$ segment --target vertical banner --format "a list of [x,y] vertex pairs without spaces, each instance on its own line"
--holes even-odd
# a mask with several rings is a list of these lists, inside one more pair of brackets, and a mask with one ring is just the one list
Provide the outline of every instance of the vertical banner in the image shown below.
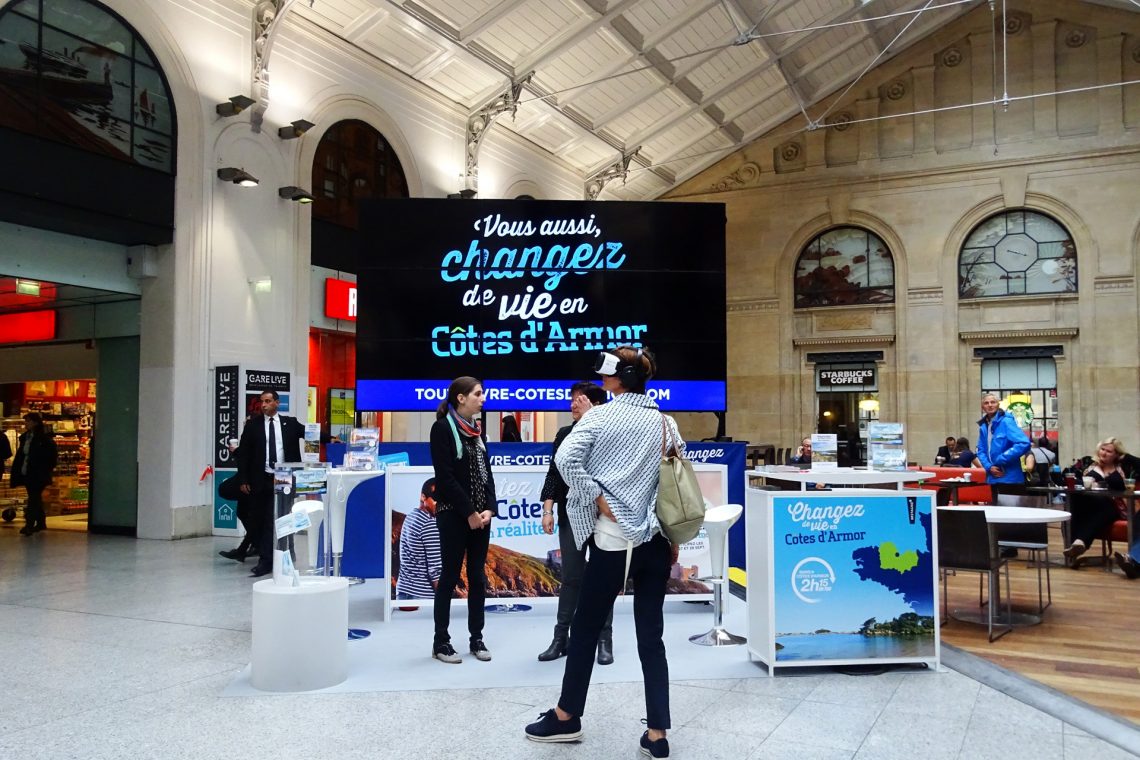
[[937,576],[933,560],[932,515],[933,500],[930,495],[858,495],[822,493],[773,496],[773,558],[776,647],[777,661],[846,661],[870,658],[919,658],[935,656],[937,622],[934,616]]
[[239,369],[237,365],[215,367],[214,410],[214,427],[212,441],[215,468],[231,468],[237,466],[228,444],[230,439],[239,437],[239,424],[243,417],[239,403]]
[[237,529],[236,504],[221,498],[217,493],[217,484],[236,473],[236,453],[230,449],[229,441],[239,439],[240,423],[244,416],[240,399],[240,373],[238,365],[215,366],[214,377],[214,413],[212,439],[214,474],[211,480],[211,502],[213,506],[213,529],[227,534]]

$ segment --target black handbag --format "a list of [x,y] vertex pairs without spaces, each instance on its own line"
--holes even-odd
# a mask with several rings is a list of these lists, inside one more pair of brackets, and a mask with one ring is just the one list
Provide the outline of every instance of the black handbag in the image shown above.
[[242,495],[240,489],[240,483],[237,475],[234,475],[218,483],[217,492],[222,499],[229,501],[238,501]]

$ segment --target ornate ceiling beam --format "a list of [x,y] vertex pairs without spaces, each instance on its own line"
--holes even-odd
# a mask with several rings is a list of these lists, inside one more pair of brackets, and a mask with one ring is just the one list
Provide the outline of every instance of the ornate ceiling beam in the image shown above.
[[[269,58],[281,24],[296,0],[257,0],[253,10],[251,95],[256,102],[251,109],[251,127],[254,132],[260,132],[264,114],[269,105]],[[308,0],[311,8],[314,0]]]
[[466,125],[464,185],[466,189],[478,191],[478,155],[482,142],[494,120],[503,113],[510,112],[513,116],[517,111],[523,86],[528,83],[533,75],[533,71],[520,79],[513,79],[508,89],[469,116]]
[[640,146],[632,151],[624,153],[618,160],[587,178],[584,188],[584,196],[586,200],[595,200],[608,182],[614,179],[621,178],[624,182],[628,175],[629,165],[631,161],[640,149]]

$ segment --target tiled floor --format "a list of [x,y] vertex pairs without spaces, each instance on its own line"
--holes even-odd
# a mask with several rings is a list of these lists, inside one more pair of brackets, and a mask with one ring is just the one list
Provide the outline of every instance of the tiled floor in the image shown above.
[[[510,687],[452,690],[240,697],[222,697],[222,691],[250,659],[250,580],[244,568],[215,556],[234,541],[217,539],[158,542],[50,531],[25,539],[5,525],[0,531],[0,757],[6,758],[316,758],[494,758],[636,758],[642,708],[641,684],[599,684],[591,690],[584,740],[580,745],[538,745],[524,740],[521,728],[556,696],[549,687]],[[787,677],[675,682],[671,688],[674,728],[670,735],[673,757],[742,760],[757,758],[1030,758],[1034,760],[1136,757],[1120,747],[1140,747],[1136,730],[1063,699],[1038,699],[1033,684],[1006,680],[959,652],[946,660],[965,672],[852,676],[829,672]],[[1077,728],[1077,724],[1107,737],[1111,743]],[[1052,715],[1018,700],[1045,705]]]

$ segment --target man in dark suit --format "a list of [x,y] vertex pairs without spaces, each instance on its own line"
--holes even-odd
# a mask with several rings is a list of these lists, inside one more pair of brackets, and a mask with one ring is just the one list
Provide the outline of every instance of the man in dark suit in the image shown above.
[[935,464],[940,465],[949,462],[954,455],[956,444],[956,439],[952,436],[947,436],[945,440],[945,444],[937,449],[935,460]]
[[280,398],[276,391],[264,391],[260,397],[261,414],[252,416],[245,425],[238,448],[238,465],[239,491],[251,497],[252,505],[251,513],[256,523],[254,540],[261,558],[250,574],[256,578],[272,572],[275,522],[273,478],[274,468],[280,463],[301,461],[301,441],[304,437],[304,426],[295,418],[277,414]]

